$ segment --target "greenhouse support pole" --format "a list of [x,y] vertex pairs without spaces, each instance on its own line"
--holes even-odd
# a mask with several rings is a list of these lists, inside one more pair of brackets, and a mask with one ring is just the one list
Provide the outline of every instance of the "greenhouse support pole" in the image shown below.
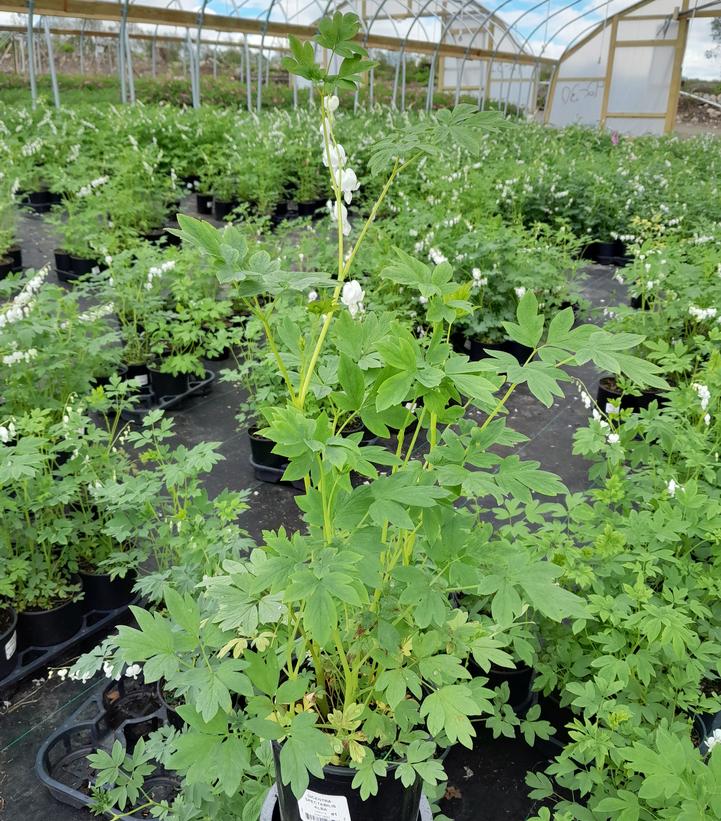
[[270,86],[270,55],[266,60],[266,81],[265,79],[266,86]]
[[54,55],[52,43],[52,39],[49,22],[47,16],[43,16],[43,26],[45,34],[45,38],[48,55],[48,63],[54,102],[56,109],[60,109],[60,99],[54,60]]
[[32,104],[34,108],[37,101],[37,88],[35,70],[35,49],[33,23],[34,0],[28,0],[27,40],[28,68]]
[[151,48],[151,69],[152,77],[156,79],[157,73],[157,47],[156,38],[154,37],[152,41]]
[[213,50],[213,75],[214,79],[217,79],[218,54],[217,45]]
[[369,100],[370,108],[372,108],[374,104],[374,70],[372,67],[369,71]]
[[244,35],[244,51],[246,74],[246,86],[247,108],[249,113],[252,109],[251,73],[250,55],[248,44],[247,35]]
[[194,64],[195,78],[195,94],[193,100],[193,107],[197,109],[201,105],[200,70],[200,65],[202,57],[201,48],[202,47],[201,40],[204,21],[204,16],[207,0],[204,0],[198,15],[197,26],[197,32],[196,51]]
[[402,61],[401,72],[401,111],[405,111],[406,82],[406,55],[404,51],[401,56]]
[[23,39],[19,39],[18,42],[19,43],[20,57],[21,73],[24,74],[26,73],[26,63],[25,48],[25,44]]
[[125,19],[124,8],[121,17],[118,35],[117,65],[120,83],[121,101],[124,105],[127,101],[126,86],[125,61],[124,33]]
[[188,68],[191,85],[191,98],[194,109],[196,106],[196,99],[197,95],[196,84],[196,76],[194,68],[194,52],[189,29],[186,29],[186,45],[188,60]]
[[83,19],[79,39],[79,49],[80,71],[81,75],[84,75],[85,71],[84,46],[85,41],[84,34],[86,21],[87,20]]
[[293,105],[293,109],[297,109],[298,105],[298,95],[297,76],[292,74]]
[[397,96],[401,61],[399,55],[395,68],[393,86],[391,102],[391,107],[396,110],[397,106]]
[[426,102],[426,111],[430,111],[432,107],[432,102],[433,98],[435,77],[436,65],[436,52],[434,51],[431,61]]
[[263,51],[261,46],[258,53],[257,70],[257,91],[256,108],[259,113],[262,108],[262,96],[263,74]]
[[130,39],[126,22],[125,31],[125,42],[126,62],[127,78],[128,84],[129,102],[133,105],[136,101],[135,89],[134,82],[132,61],[131,46]]

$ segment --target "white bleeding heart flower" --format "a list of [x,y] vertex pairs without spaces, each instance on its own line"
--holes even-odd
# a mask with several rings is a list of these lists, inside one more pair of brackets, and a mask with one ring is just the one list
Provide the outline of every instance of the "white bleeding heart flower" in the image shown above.
[[340,144],[325,146],[323,153],[323,163],[325,167],[331,167],[336,171],[344,168],[347,158],[344,147]]
[[364,312],[363,300],[365,295],[363,290],[357,280],[350,280],[343,285],[341,299],[341,303],[347,307],[352,317]]
[[[340,204],[342,227],[342,232],[345,237],[351,234],[352,227],[348,219],[348,214],[346,206],[342,203]],[[338,204],[328,200],[327,205],[332,221],[337,223],[338,219]]]
[[339,185],[346,204],[351,204],[353,192],[359,190],[360,184],[353,169],[345,168],[340,175]]
[[332,95],[324,98],[324,107],[327,112],[331,114],[337,110],[339,106],[339,99],[336,95]]

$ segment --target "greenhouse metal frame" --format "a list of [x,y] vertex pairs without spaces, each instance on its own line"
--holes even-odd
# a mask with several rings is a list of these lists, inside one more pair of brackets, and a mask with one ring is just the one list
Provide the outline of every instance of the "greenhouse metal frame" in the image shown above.
[[[310,40],[317,20],[335,10],[356,12],[361,20],[361,39],[368,49],[387,52],[394,66],[392,107],[406,108],[406,67],[409,55],[426,57],[431,62],[424,107],[430,111],[435,91],[450,91],[458,102],[462,95],[475,97],[481,109],[492,103],[536,116],[540,85],[548,87],[542,120],[551,125],[584,124],[632,134],[669,132],[674,124],[690,20],[721,16],[721,0],[691,4],[689,0],[644,0],[620,9],[609,0],[589,6],[578,0],[532,2],[521,11],[509,0],[499,0],[494,7],[481,5],[477,0],[362,0],[347,2],[272,0],[261,12],[247,0],[204,0],[192,11],[176,0],[167,5],[105,0],[0,0],[0,11],[27,15],[27,27],[5,26],[1,29],[24,41],[32,100],[37,98],[34,52],[38,35],[44,39],[55,104],[61,105],[51,44],[54,36],[79,36],[82,67],[84,42],[93,37],[117,39],[117,68],[123,102],[135,102],[131,39],[150,40],[154,75],[158,43],[184,44],[194,107],[201,105],[200,68],[203,46],[214,46],[213,72],[217,72],[217,49],[230,47],[242,49],[240,76],[245,80],[247,110],[261,110],[263,85],[269,82],[269,57],[287,51],[289,35]],[[85,28],[88,20],[118,24],[115,31],[95,31]],[[551,57],[569,31],[577,33],[558,58]],[[368,101],[374,103],[374,70],[367,77]],[[59,27],[53,18],[68,18],[79,22]],[[299,82],[293,79],[293,101],[298,105]],[[131,32],[128,25],[135,24],[140,30]]]

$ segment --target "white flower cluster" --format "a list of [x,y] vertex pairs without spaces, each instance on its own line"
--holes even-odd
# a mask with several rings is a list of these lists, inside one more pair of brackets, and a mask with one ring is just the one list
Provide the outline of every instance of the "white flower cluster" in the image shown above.
[[705,741],[706,747],[709,753],[716,746],[721,743],[721,729],[716,728],[710,735],[706,737]]
[[488,277],[482,275],[480,269],[474,267],[472,270],[473,287],[477,288],[480,287],[485,287],[488,283]]
[[526,288],[523,286],[518,286],[513,288],[516,295],[519,300],[523,298],[523,297],[526,293]]
[[16,435],[16,429],[13,421],[10,420],[7,425],[0,425],[0,442],[6,444],[14,439]]
[[689,306],[688,312],[692,317],[698,321],[703,321],[717,317],[717,311],[716,307],[702,308],[695,306]]
[[708,407],[711,397],[709,388],[705,384],[697,383],[693,383],[692,387],[698,396],[700,400],[702,410],[706,411]]
[[79,189],[77,196],[81,198],[90,196],[94,191],[102,186],[109,181],[109,176],[100,176]]
[[153,285],[153,281],[164,274],[174,269],[176,265],[176,260],[167,260],[158,266],[153,266],[149,269],[145,286],[146,290],[151,290]]
[[26,157],[32,156],[40,150],[42,146],[42,141],[39,137],[34,140],[32,140],[25,143],[22,148],[22,155]]
[[111,302],[104,305],[97,306],[86,311],[80,314],[78,318],[83,322],[92,322],[112,314],[115,310],[114,303]]
[[29,350],[23,351],[15,349],[10,354],[3,355],[2,359],[3,365],[12,366],[20,362],[28,362],[37,356],[38,352],[36,348],[30,348]]
[[344,147],[338,143],[326,142],[326,136],[331,134],[333,118],[333,112],[338,108],[339,102],[337,96],[333,95],[323,99],[323,120],[320,131],[324,142],[323,151],[323,165],[330,169],[335,185],[339,188],[345,204],[341,203],[339,208],[337,203],[328,202],[327,206],[332,220],[337,221],[340,213],[343,234],[347,236],[351,233],[352,227],[349,221],[346,206],[351,204],[353,195],[361,186],[353,169],[346,167],[347,157]]
[[668,494],[671,498],[675,497],[677,491],[683,491],[683,487],[679,484],[672,478],[667,484],[667,490]]
[[[113,665],[106,660],[103,665],[103,671],[106,677],[117,681],[121,679],[123,675],[129,678],[136,679],[142,671],[140,664],[132,664],[125,668],[126,669],[115,674]],[[56,670],[50,670],[48,676],[48,680],[56,676],[62,681],[68,679],[85,683],[93,677],[93,672],[80,673],[64,668],[60,668]]]
[[439,250],[437,248],[431,247],[428,252],[428,257],[434,264],[439,265],[448,261],[445,255]]
[[28,317],[34,305],[34,298],[45,282],[50,270],[49,266],[46,266],[26,283],[22,290],[8,305],[0,310],[0,329]]

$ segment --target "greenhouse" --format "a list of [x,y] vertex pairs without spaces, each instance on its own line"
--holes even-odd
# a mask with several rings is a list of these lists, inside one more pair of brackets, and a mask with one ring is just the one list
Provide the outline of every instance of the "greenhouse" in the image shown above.
[[721,815],[721,2],[605,0],[364,0],[360,3],[204,1],[0,0],[0,820],[161,819],[173,821],[710,821]]

